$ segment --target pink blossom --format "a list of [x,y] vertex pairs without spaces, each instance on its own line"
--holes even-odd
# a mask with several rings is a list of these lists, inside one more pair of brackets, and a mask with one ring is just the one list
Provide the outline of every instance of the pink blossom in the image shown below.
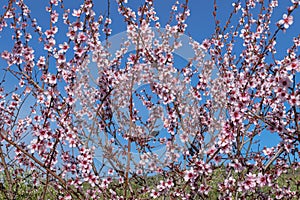
[[289,15],[289,17],[287,14],[283,14],[283,20],[282,18],[279,22],[278,21],[279,25],[284,25],[282,26],[286,29],[289,28],[290,24],[291,26],[293,22],[293,16]]
[[81,13],[81,10],[75,10],[74,8],[72,15],[75,17],[80,17]]
[[153,189],[150,194],[150,196],[154,199],[158,198],[160,195],[161,194],[157,191]]
[[67,51],[69,49],[69,45],[65,42],[63,44],[59,44],[59,47],[63,53]]

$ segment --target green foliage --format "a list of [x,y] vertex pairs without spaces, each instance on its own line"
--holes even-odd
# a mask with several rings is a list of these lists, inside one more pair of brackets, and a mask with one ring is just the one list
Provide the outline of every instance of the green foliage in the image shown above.
[[[39,186],[35,186],[32,182],[32,176],[31,178],[32,173],[23,173],[22,176],[13,177],[13,183],[12,188],[13,192],[14,200],[35,200],[39,199],[43,196],[45,183],[40,183],[40,185]],[[0,200],[4,200],[8,199],[8,195],[9,187],[8,182],[6,181],[4,173],[0,173],[0,181],[1,185],[0,192]],[[57,199],[58,192],[50,185],[47,188],[44,199]]]
[[[44,192],[45,182],[40,182],[39,186],[34,186],[32,179],[29,173],[24,173],[23,177],[14,177],[14,183],[13,187],[14,195],[15,200],[36,200],[41,198]],[[139,195],[139,199],[149,199],[151,190],[156,188],[157,185],[160,181],[165,179],[165,177],[161,175],[155,175],[157,176],[145,177],[140,177],[136,176],[130,178],[129,183],[131,187],[131,191]],[[284,188],[289,187],[293,191],[299,191],[300,181],[300,170],[295,171],[289,170],[288,172],[281,175],[274,183],[274,185],[278,185],[280,188]],[[208,195],[208,199],[218,199],[219,189],[218,184],[223,183],[225,179],[228,175],[225,168],[219,168],[214,171],[211,177],[207,183],[211,189]],[[269,194],[271,198],[276,198],[272,191],[275,188],[266,186],[248,194],[249,198],[248,199],[258,198],[258,193]],[[7,200],[7,188],[9,188],[7,181],[5,179],[4,173],[0,173],[0,200]],[[113,180],[110,185],[108,189],[113,189],[118,196],[125,196],[124,187],[123,183],[119,183],[118,180]],[[54,188],[49,183],[44,199],[54,200],[58,198],[60,192]],[[235,178],[240,178],[244,176],[248,171],[243,171],[239,173],[234,173],[231,175]],[[83,190],[86,191],[91,188],[88,183],[83,183]],[[166,200],[171,199],[168,195],[162,196],[156,199],[162,200]],[[142,186],[148,186],[148,192],[142,192]],[[126,198],[129,199],[131,195],[130,189],[126,193]],[[190,186],[185,187],[186,193],[189,193],[191,190]],[[173,192],[176,188],[176,185],[172,188]],[[240,195],[237,191],[234,195]],[[98,198],[107,199],[104,197],[100,197]],[[198,196],[196,197],[200,199],[202,197]],[[297,197],[292,199],[297,199]]]

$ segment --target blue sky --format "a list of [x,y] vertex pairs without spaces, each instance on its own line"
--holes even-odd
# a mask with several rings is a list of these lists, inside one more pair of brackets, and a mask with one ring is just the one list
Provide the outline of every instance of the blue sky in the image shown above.
[[[200,42],[207,38],[209,38],[214,31],[214,21],[212,13],[213,9],[213,0],[189,0],[189,7],[191,11],[191,15],[187,21],[188,25],[186,33],[187,35]],[[280,32],[277,37],[277,44],[278,58],[282,58],[283,55],[286,49],[292,45],[292,36],[297,35],[300,31],[300,9],[293,13],[294,19],[294,24],[284,33]],[[48,1],[33,1],[25,0],[25,1],[31,10],[31,16],[38,19],[38,24],[45,29],[49,28],[49,16],[45,9]],[[113,20],[111,27],[113,29],[112,36],[126,30],[126,26],[123,22],[123,18],[117,11],[117,5],[115,0],[110,0],[110,16]],[[155,6],[162,25],[164,25],[169,19],[171,6],[174,0],[166,0],[162,1],[154,1]],[[232,10],[231,4],[235,1],[226,1],[220,0],[216,2],[218,5],[217,16],[223,25],[224,24]],[[286,8],[292,4],[289,0],[285,0],[283,1],[279,1],[279,6],[275,11],[272,20],[273,20],[271,29],[276,28],[275,23],[282,18],[282,14],[286,13]],[[6,28],[0,34],[1,38],[0,39],[1,45],[0,50],[8,49],[12,49],[11,35],[12,31]],[[95,10],[96,14],[107,14],[107,0],[100,0],[95,2]],[[71,9],[78,8],[81,1],[65,0],[65,6]],[[60,26],[61,21],[57,24],[60,28],[58,36],[63,35],[64,37],[57,37],[58,42],[62,42],[65,37],[66,27],[64,26]],[[135,10],[140,5],[142,5],[143,0],[129,0],[129,5]],[[3,60],[0,60],[0,65],[4,64]],[[1,7],[5,4],[0,2]],[[233,20],[233,25],[237,22]],[[36,38],[36,35],[32,36]]]
[[[191,15],[187,21],[188,25],[186,34],[192,36],[193,39],[199,42],[203,41],[205,38],[209,38],[214,32],[214,21],[212,13],[213,9],[213,0],[189,0],[189,7],[191,11]],[[300,9],[293,13],[294,19],[294,24],[285,32],[287,33],[279,32],[277,39],[277,59],[282,59],[285,53],[286,49],[292,45],[292,37],[300,33]],[[36,1],[24,0],[32,11],[31,16],[38,19],[38,23],[45,31],[49,26],[49,16],[44,8],[48,1]],[[111,27],[113,31],[112,36],[126,30],[126,26],[123,22],[123,18],[117,11],[117,5],[115,0],[111,0],[110,11],[110,16],[113,21]],[[164,25],[169,19],[171,6],[174,1],[166,0],[162,1],[154,0],[156,10],[160,19],[161,24]],[[224,24],[232,10],[232,1],[217,0],[218,7],[217,14],[218,19],[221,20],[221,24]],[[286,8],[292,4],[289,0],[279,0],[279,6],[276,10],[272,18],[272,24],[271,31],[276,28],[275,24],[282,18],[282,14],[286,13]],[[7,27],[6,29],[0,33],[0,42],[1,44],[0,51],[12,48],[12,43],[10,39],[11,33]],[[102,13],[103,14],[107,14],[107,1],[99,0],[95,2],[95,10],[96,14]],[[261,136],[261,138],[268,147],[277,143],[275,136],[270,141],[270,135]],[[66,7],[70,7],[72,12],[72,8],[76,9],[81,1],[64,0]],[[8,89],[12,89],[14,85],[19,84],[12,76],[8,76],[8,80],[5,86]],[[128,0],[131,7],[136,10],[137,6],[142,5],[142,0]],[[61,28],[57,38],[58,42],[62,42],[65,35],[66,28]],[[0,69],[6,68],[6,64],[0,59]],[[237,22],[233,20],[233,25],[236,25]],[[0,71],[0,79],[2,76],[2,71]],[[64,36],[60,38],[60,33]],[[1,7],[5,4],[0,3]],[[32,44],[33,46],[37,46],[37,44]],[[33,34],[33,38],[37,36]],[[60,27],[60,24],[56,25]]]

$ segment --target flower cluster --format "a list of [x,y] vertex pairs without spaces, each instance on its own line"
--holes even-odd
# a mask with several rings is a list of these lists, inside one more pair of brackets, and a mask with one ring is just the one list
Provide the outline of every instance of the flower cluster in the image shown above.
[[[56,199],[139,199],[145,198],[188,199],[281,199],[299,196],[299,181],[290,175],[299,173],[300,109],[300,66],[299,57],[300,35],[291,37],[284,55],[280,54],[280,34],[292,34],[290,30],[296,23],[296,15],[300,2],[296,0],[291,0],[290,5],[277,23],[272,22],[276,8],[280,6],[277,1],[248,0],[231,4],[233,8],[228,21],[218,20],[216,2],[212,13],[215,20],[215,32],[201,43],[190,38],[185,41],[190,13],[188,1],[176,1],[171,7],[170,20],[165,24],[161,23],[153,0],[147,0],[138,8],[130,7],[126,0],[119,0],[111,5],[109,0],[107,15],[98,14],[97,1],[85,0],[82,4],[70,5],[61,0],[45,1],[47,19],[36,19],[30,4],[21,0],[9,0],[0,17],[0,37],[11,36],[11,42],[1,48],[1,69],[4,75],[0,81],[0,171],[5,177],[5,182],[0,190],[0,197],[7,199],[21,198],[20,188],[28,187],[28,195],[41,194],[43,199],[47,198],[49,191],[57,191],[52,194]],[[112,53],[113,40],[112,31],[114,19],[110,13],[111,6],[123,17],[127,39],[118,40],[119,49]],[[176,52],[184,46],[186,41],[193,53],[184,63],[176,62]],[[263,138],[275,139],[269,144],[262,142]]]

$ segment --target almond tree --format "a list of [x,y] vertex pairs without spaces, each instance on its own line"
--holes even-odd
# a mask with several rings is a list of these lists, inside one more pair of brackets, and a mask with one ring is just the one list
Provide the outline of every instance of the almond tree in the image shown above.
[[[127,27],[127,37],[122,42],[118,51],[111,53],[111,28],[110,7],[106,15],[97,15],[94,1],[86,0],[76,9],[70,10],[62,0],[49,0],[46,10],[49,14],[49,27],[40,27],[39,20],[34,18],[26,1],[10,0],[1,12],[0,25],[1,36],[8,32],[12,37],[12,47],[2,51],[1,58],[6,61],[0,85],[0,130],[1,146],[0,151],[2,184],[0,188],[2,197],[6,199],[26,198],[45,199],[205,199],[211,198],[228,199],[290,199],[299,196],[299,178],[293,177],[299,166],[299,114],[300,96],[298,79],[300,70],[298,50],[300,43],[300,35],[295,35],[291,45],[282,59],[276,53],[276,39],[279,34],[290,34],[289,29],[294,23],[293,15],[298,11],[299,1],[291,0],[290,6],[276,23],[270,20],[278,4],[277,0],[256,0],[238,1],[232,4],[232,11],[224,24],[219,21],[216,0],[212,11],[215,22],[215,32],[201,43],[189,38],[189,44],[194,53],[184,64],[175,62],[176,50],[180,48],[187,28],[186,21],[190,14],[188,0],[175,2],[171,7],[170,21],[166,24],[160,23],[152,0],[145,0],[140,8],[130,8],[126,0],[117,0],[118,9]],[[259,135],[277,136],[281,141],[275,146],[269,147],[259,141]],[[7,83],[13,76],[19,85],[13,89]],[[132,45],[135,51],[129,50]]]

